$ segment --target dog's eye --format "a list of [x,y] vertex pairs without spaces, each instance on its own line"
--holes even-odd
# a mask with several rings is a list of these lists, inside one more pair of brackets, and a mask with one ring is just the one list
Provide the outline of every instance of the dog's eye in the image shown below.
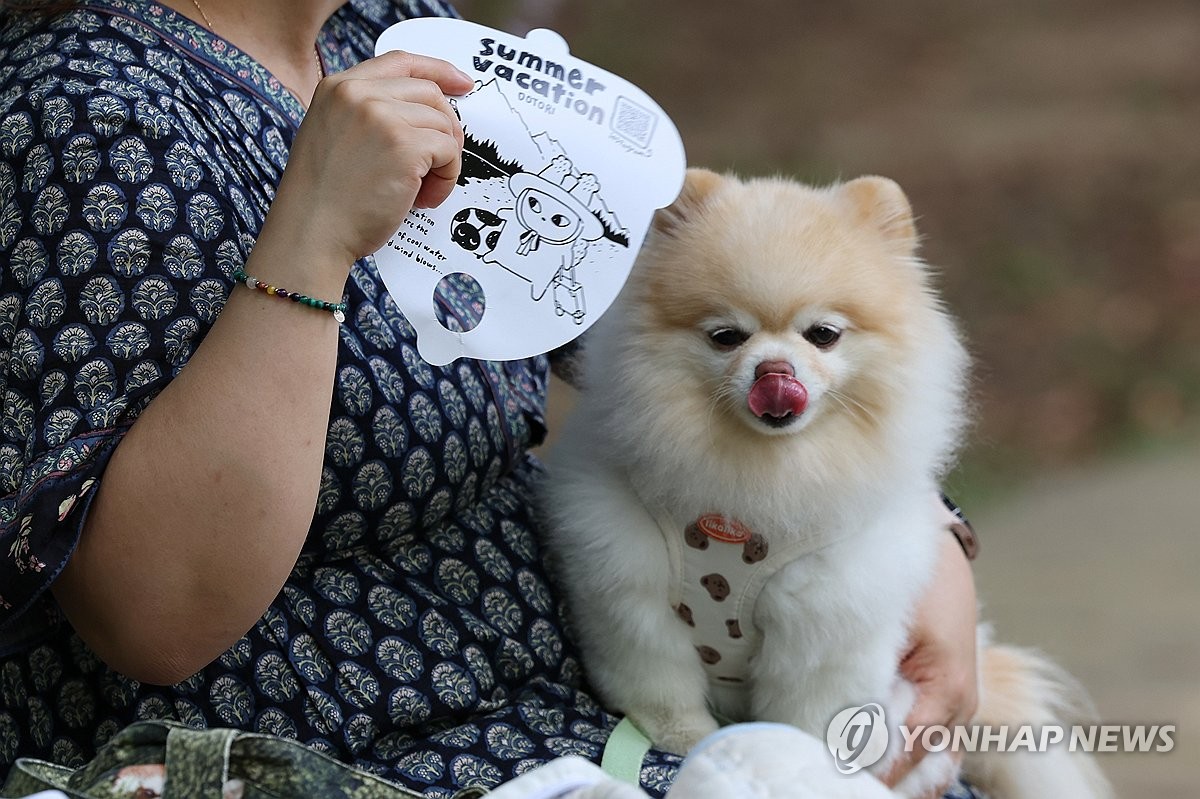
[[719,348],[728,349],[736,348],[749,339],[749,334],[735,328],[722,328],[712,331],[708,334],[710,341]]
[[826,324],[816,324],[806,330],[803,335],[807,340],[820,349],[827,349],[833,346],[840,338],[842,331],[836,327]]

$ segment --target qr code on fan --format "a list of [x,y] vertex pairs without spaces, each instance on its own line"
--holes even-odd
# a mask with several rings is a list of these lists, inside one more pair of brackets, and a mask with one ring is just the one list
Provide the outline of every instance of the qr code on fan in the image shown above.
[[646,148],[651,141],[658,117],[651,111],[624,97],[619,97],[616,103],[611,123],[612,130],[627,140],[641,148]]

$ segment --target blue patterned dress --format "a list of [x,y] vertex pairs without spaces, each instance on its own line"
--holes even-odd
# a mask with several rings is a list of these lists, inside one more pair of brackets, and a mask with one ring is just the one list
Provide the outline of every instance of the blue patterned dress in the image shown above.
[[[587,694],[535,541],[530,492],[538,468],[524,450],[542,436],[545,358],[502,364],[465,360],[437,369],[416,355],[413,330],[384,290],[369,258],[351,270],[320,493],[305,547],[285,586],[259,622],[224,655],[193,677],[168,689],[136,683],[106,668],[65,623],[47,588],[69,559],[109,457],[143,408],[181,369],[221,309],[259,231],[304,110],[297,100],[255,61],[189,20],[147,0],[84,0],[82,7],[50,20],[6,18],[0,31],[0,433],[0,778],[19,755],[79,765],[118,730],[135,720],[169,718],[197,726],[231,726],[295,738],[433,796],[448,797],[467,786],[492,786],[560,754],[597,758],[615,721]],[[435,0],[351,0],[332,17],[318,43],[328,71],[339,71],[370,56],[377,33],[405,16],[452,13]],[[472,326],[482,307],[461,284],[438,296],[445,324]],[[653,752],[641,772],[646,789],[660,796],[679,760]]]

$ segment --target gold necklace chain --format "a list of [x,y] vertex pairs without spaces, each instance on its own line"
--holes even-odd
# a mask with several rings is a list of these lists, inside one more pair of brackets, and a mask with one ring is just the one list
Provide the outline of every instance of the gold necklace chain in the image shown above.
[[201,16],[206,25],[210,31],[215,31],[213,24],[204,10],[197,0],[191,0],[194,6]]
[[[197,0],[190,0],[200,15],[210,32],[216,33],[214,25],[201,5]],[[319,47],[314,42],[313,50],[314,58],[320,80],[326,77],[324,65],[320,56]]]

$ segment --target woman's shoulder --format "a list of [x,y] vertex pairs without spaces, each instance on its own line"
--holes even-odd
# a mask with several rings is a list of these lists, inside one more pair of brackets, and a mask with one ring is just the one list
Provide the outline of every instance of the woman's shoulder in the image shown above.
[[163,138],[179,127],[170,105],[160,100],[177,94],[182,84],[195,82],[184,60],[153,29],[124,18],[102,14],[84,6],[51,19],[6,14],[0,27],[0,140],[0,153],[7,161],[23,149],[29,138],[55,142],[88,126],[101,136],[140,132],[152,138]]
[[29,13],[0,12],[0,79],[5,85],[73,72],[83,80],[103,81],[129,77],[124,74],[127,67],[139,64],[146,48],[163,48],[166,44],[163,31],[143,18],[119,14],[117,9],[83,4],[67,12],[46,16]]

